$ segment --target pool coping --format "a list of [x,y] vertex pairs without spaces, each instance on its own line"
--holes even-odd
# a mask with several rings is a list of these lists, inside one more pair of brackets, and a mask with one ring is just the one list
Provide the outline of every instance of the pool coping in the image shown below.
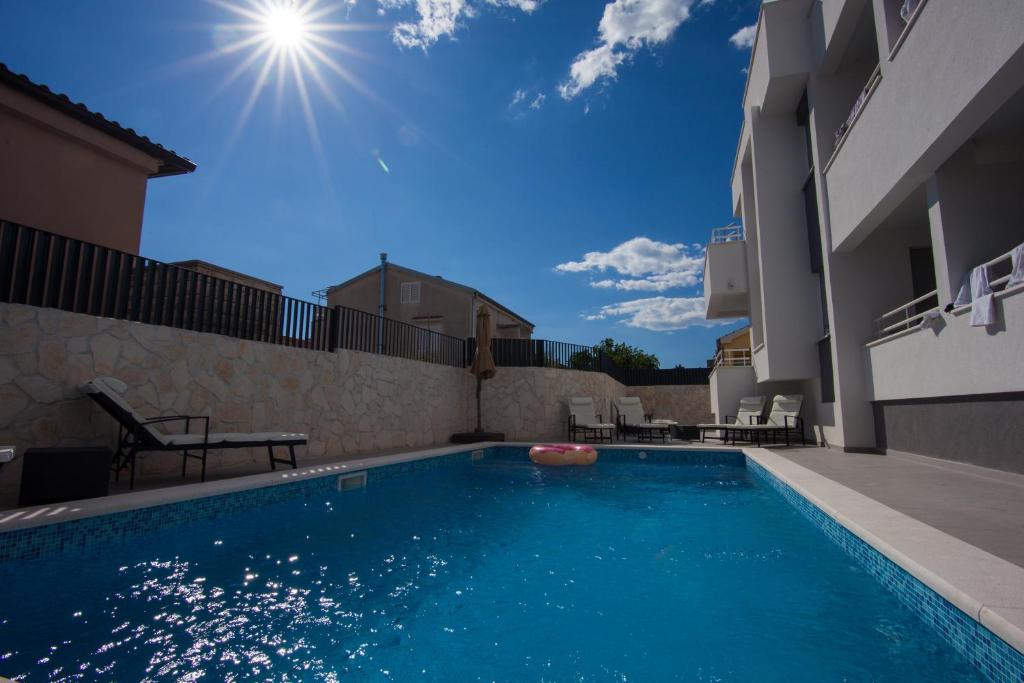
[[871,547],[1018,651],[1024,654],[1024,569],[909,516],[766,449],[743,448],[745,455]]
[[[832,519],[1019,652],[1024,653],[1024,569],[913,518],[766,449],[702,444],[628,444],[593,444],[596,449],[740,452]],[[284,484],[497,447],[530,447],[535,442],[483,442],[416,450],[403,453],[332,462],[286,471],[275,471],[215,481],[118,494],[112,496],[55,505],[0,511],[0,536],[8,532]]]

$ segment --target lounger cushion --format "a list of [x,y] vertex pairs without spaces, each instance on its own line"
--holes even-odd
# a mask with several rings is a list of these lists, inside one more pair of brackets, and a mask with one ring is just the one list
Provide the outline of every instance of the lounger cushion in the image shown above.
[[735,424],[740,425],[750,425],[757,422],[764,413],[765,401],[765,396],[741,397],[735,419]]
[[642,426],[647,424],[642,403],[639,397],[619,397],[613,400],[615,406],[618,414],[622,416],[624,421],[627,426]]
[[[100,394],[120,408],[135,425],[124,425],[132,430],[146,419],[133,408],[124,398],[122,394],[127,390],[127,384],[113,377],[97,377],[85,383],[82,388],[85,393],[92,394]],[[142,425],[142,429],[157,442],[167,445],[167,437],[157,428],[153,425]]]
[[576,428],[589,429],[614,429],[616,425],[608,423],[590,423],[584,424],[576,423]]
[[756,425],[741,425],[732,427],[746,430],[755,429],[765,430],[778,429],[785,429],[793,426],[793,419],[799,416],[802,407],[803,395],[777,395],[773,401],[772,408],[770,413],[764,424]]
[[587,425],[601,424],[597,418],[592,398],[587,397],[571,397],[568,401],[569,412],[574,418],[576,426],[581,427]]
[[[285,443],[304,442],[308,439],[306,434],[298,433],[268,432],[270,433],[212,433],[208,435],[208,443],[211,447],[217,444],[258,443]],[[195,446],[202,445],[204,438],[202,434],[178,434],[165,436],[169,446]]]

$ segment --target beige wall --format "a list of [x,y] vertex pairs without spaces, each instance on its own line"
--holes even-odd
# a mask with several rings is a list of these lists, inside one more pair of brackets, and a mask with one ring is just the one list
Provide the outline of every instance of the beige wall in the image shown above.
[[565,440],[568,420],[567,399],[576,396],[592,398],[597,412],[606,420],[611,421],[610,402],[613,397],[622,395],[623,386],[603,373],[533,367],[527,368],[499,368],[494,378],[484,382],[481,400],[483,409],[483,426],[484,430],[504,432],[507,440]]
[[[357,352],[315,352],[174,329],[23,306],[0,304],[0,444],[15,444],[21,452],[30,447],[113,444],[116,424],[78,390],[81,383],[97,375],[114,375],[128,384],[127,399],[145,416],[176,414],[211,415],[211,431],[246,432],[281,430],[307,432],[310,439],[308,448],[299,448],[299,458],[362,452],[399,447],[419,447],[446,442],[452,433],[469,427],[470,375],[463,369]],[[266,451],[221,451],[209,460],[210,473],[252,464],[253,472],[267,470]],[[139,475],[173,473],[181,466],[179,457],[156,453],[139,462]],[[0,505],[14,503],[20,475],[20,460],[0,470]]]
[[[711,416],[710,387],[705,385],[625,386],[603,373],[547,368],[524,368],[499,368],[495,377],[483,383],[481,402],[483,410],[483,429],[503,432],[509,441],[554,440],[564,441],[567,437],[568,403],[569,397],[591,397],[597,411],[606,422],[615,422],[611,404],[613,398],[623,396],[639,396],[646,411],[656,418],[672,419],[690,425],[709,421]],[[470,396],[470,405],[474,405],[475,398]]]
[[[447,442],[452,434],[475,426],[475,381],[466,369],[352,351],[320,352],[27,306],[0,304],[0,445],[15,445],[20,453],[31,447],[114,445],[117,425],[78,389],[93,376],[114,375],[128,384],[127,400],[146,416],[182,414],[211,416],[210,431],[249,432],[281,430],[307,432],[310,445],[298,450],[299,460],[370,452],[392,448],[418,448]],[[611,420],[610,403],[614,396],[639,395],[650,413],[689,424],[705,421],[709,408],[708,386],[625,387],[603,373],[541,368],[499,368],[496,377],[483,384],[484,429],[505,432],[507,440],[564,440],[569,396],[590,396],[606,420]],[[209,461],[210,474],[267,470],[266,451],[218,451]],[[177,473],[181,459],[171,454],[156,453],[139,460],[140,477]],[[21,459],[0,469],[0,508],[16,504]]]
[[681,424],[690,425],[710,422],[712,417],[710,391],[709,385],[665,385],[663,386],[627,387],[623,388],[623,395],[634,395],[641,398],[646,412],[652,414],[655,419],[663,418],[675,420]]
[[158,171],[158,162],[145,154],[13,90],[0,86],[0,219],[22,224],[131,253],[138,253],[148,175]]
[[[389,267],[386,284],[386,317],[422,327],[426,327],[459,338],[474,336],[475,324],[474,298],[472,294],[438,279],[416,275],[394,267]],[[379,314],[380,278],[377,272],[329,292],[328,306],[340,305],[375,314]],[[499,324],[518,322],[490,304],[491,314],[492,336],[499,338],[530,338],[530,328],[524,324],[514,328],[499,328]],[[420,282],[420,302],[416,304],[401,303],[401,283]]]

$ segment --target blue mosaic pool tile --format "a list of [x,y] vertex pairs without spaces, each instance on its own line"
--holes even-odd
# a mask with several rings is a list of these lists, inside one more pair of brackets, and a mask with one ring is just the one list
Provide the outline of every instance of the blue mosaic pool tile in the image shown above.
[[[695,450],[634,449],[602,447],[598,451],[598,462],[661,463],[696,465],[713,465],[744,466],[745,457],[741,451]],[[497,446],[489,450],[487,457],[495,459],[528,461],[528,447],[523,446]]]
[[[0,533],[0,561],[31,559],[97,544],[121,543],[137,535],[179,526],[186,526],[202,520],[216,519],[259,506],[292,500],[316,497],[336,490],[338,477],[348,471],[333,471],[274,485],[173,503]],[[470,451],[368,469],[368,481],[379,481],[412,472],[467,463],[472,459]]]
[[369,481],[381,481],[425,470],[457,466],[472,462],[472,451],[467,451],[443,456],[426,458],[374,468],[367,471]]
[[752,459],[747,459],[746,464],[749,471],[773,488],[918,616],[935,630],[989,679],[1001,683],[1024,683],[1024,655],[856,535]]

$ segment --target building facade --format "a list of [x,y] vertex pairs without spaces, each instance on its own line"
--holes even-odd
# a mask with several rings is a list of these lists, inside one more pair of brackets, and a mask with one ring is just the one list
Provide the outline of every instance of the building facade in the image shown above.
[[[742,226],[714,232],[707,251],[704,280],[708,319],[750,317],[751,364],[739,386],[718,393],[715,415],[735,414],[735,394],[803,393],[805,420],[818,442],[851,450],[906,451],[1024,472],[1024,285],[1010,274],[1024,236],[1024,4],[1016,0],[766,0],[761,7],[743,102],[744,117],[732,177],[732,205]],[[994,297],[970,303],[971,276],[987,280]],[[716,368],[711,384],[726,381]]]
[[0,219],[134,254],[138,254],[148,179],[195,171],[195,164],[144,137],[22,76],[0,64]]
[[480,304],[488,304],[491,313],[492,337],[502,339],[531,339],[534,325],[495,300],[470,287],[388,262],[383,253],[381,265],[326,290],[327,305],[332,307],[340,305],[407,323],[425,329],[455,337],[466,338],[475,336],[476,312]]

